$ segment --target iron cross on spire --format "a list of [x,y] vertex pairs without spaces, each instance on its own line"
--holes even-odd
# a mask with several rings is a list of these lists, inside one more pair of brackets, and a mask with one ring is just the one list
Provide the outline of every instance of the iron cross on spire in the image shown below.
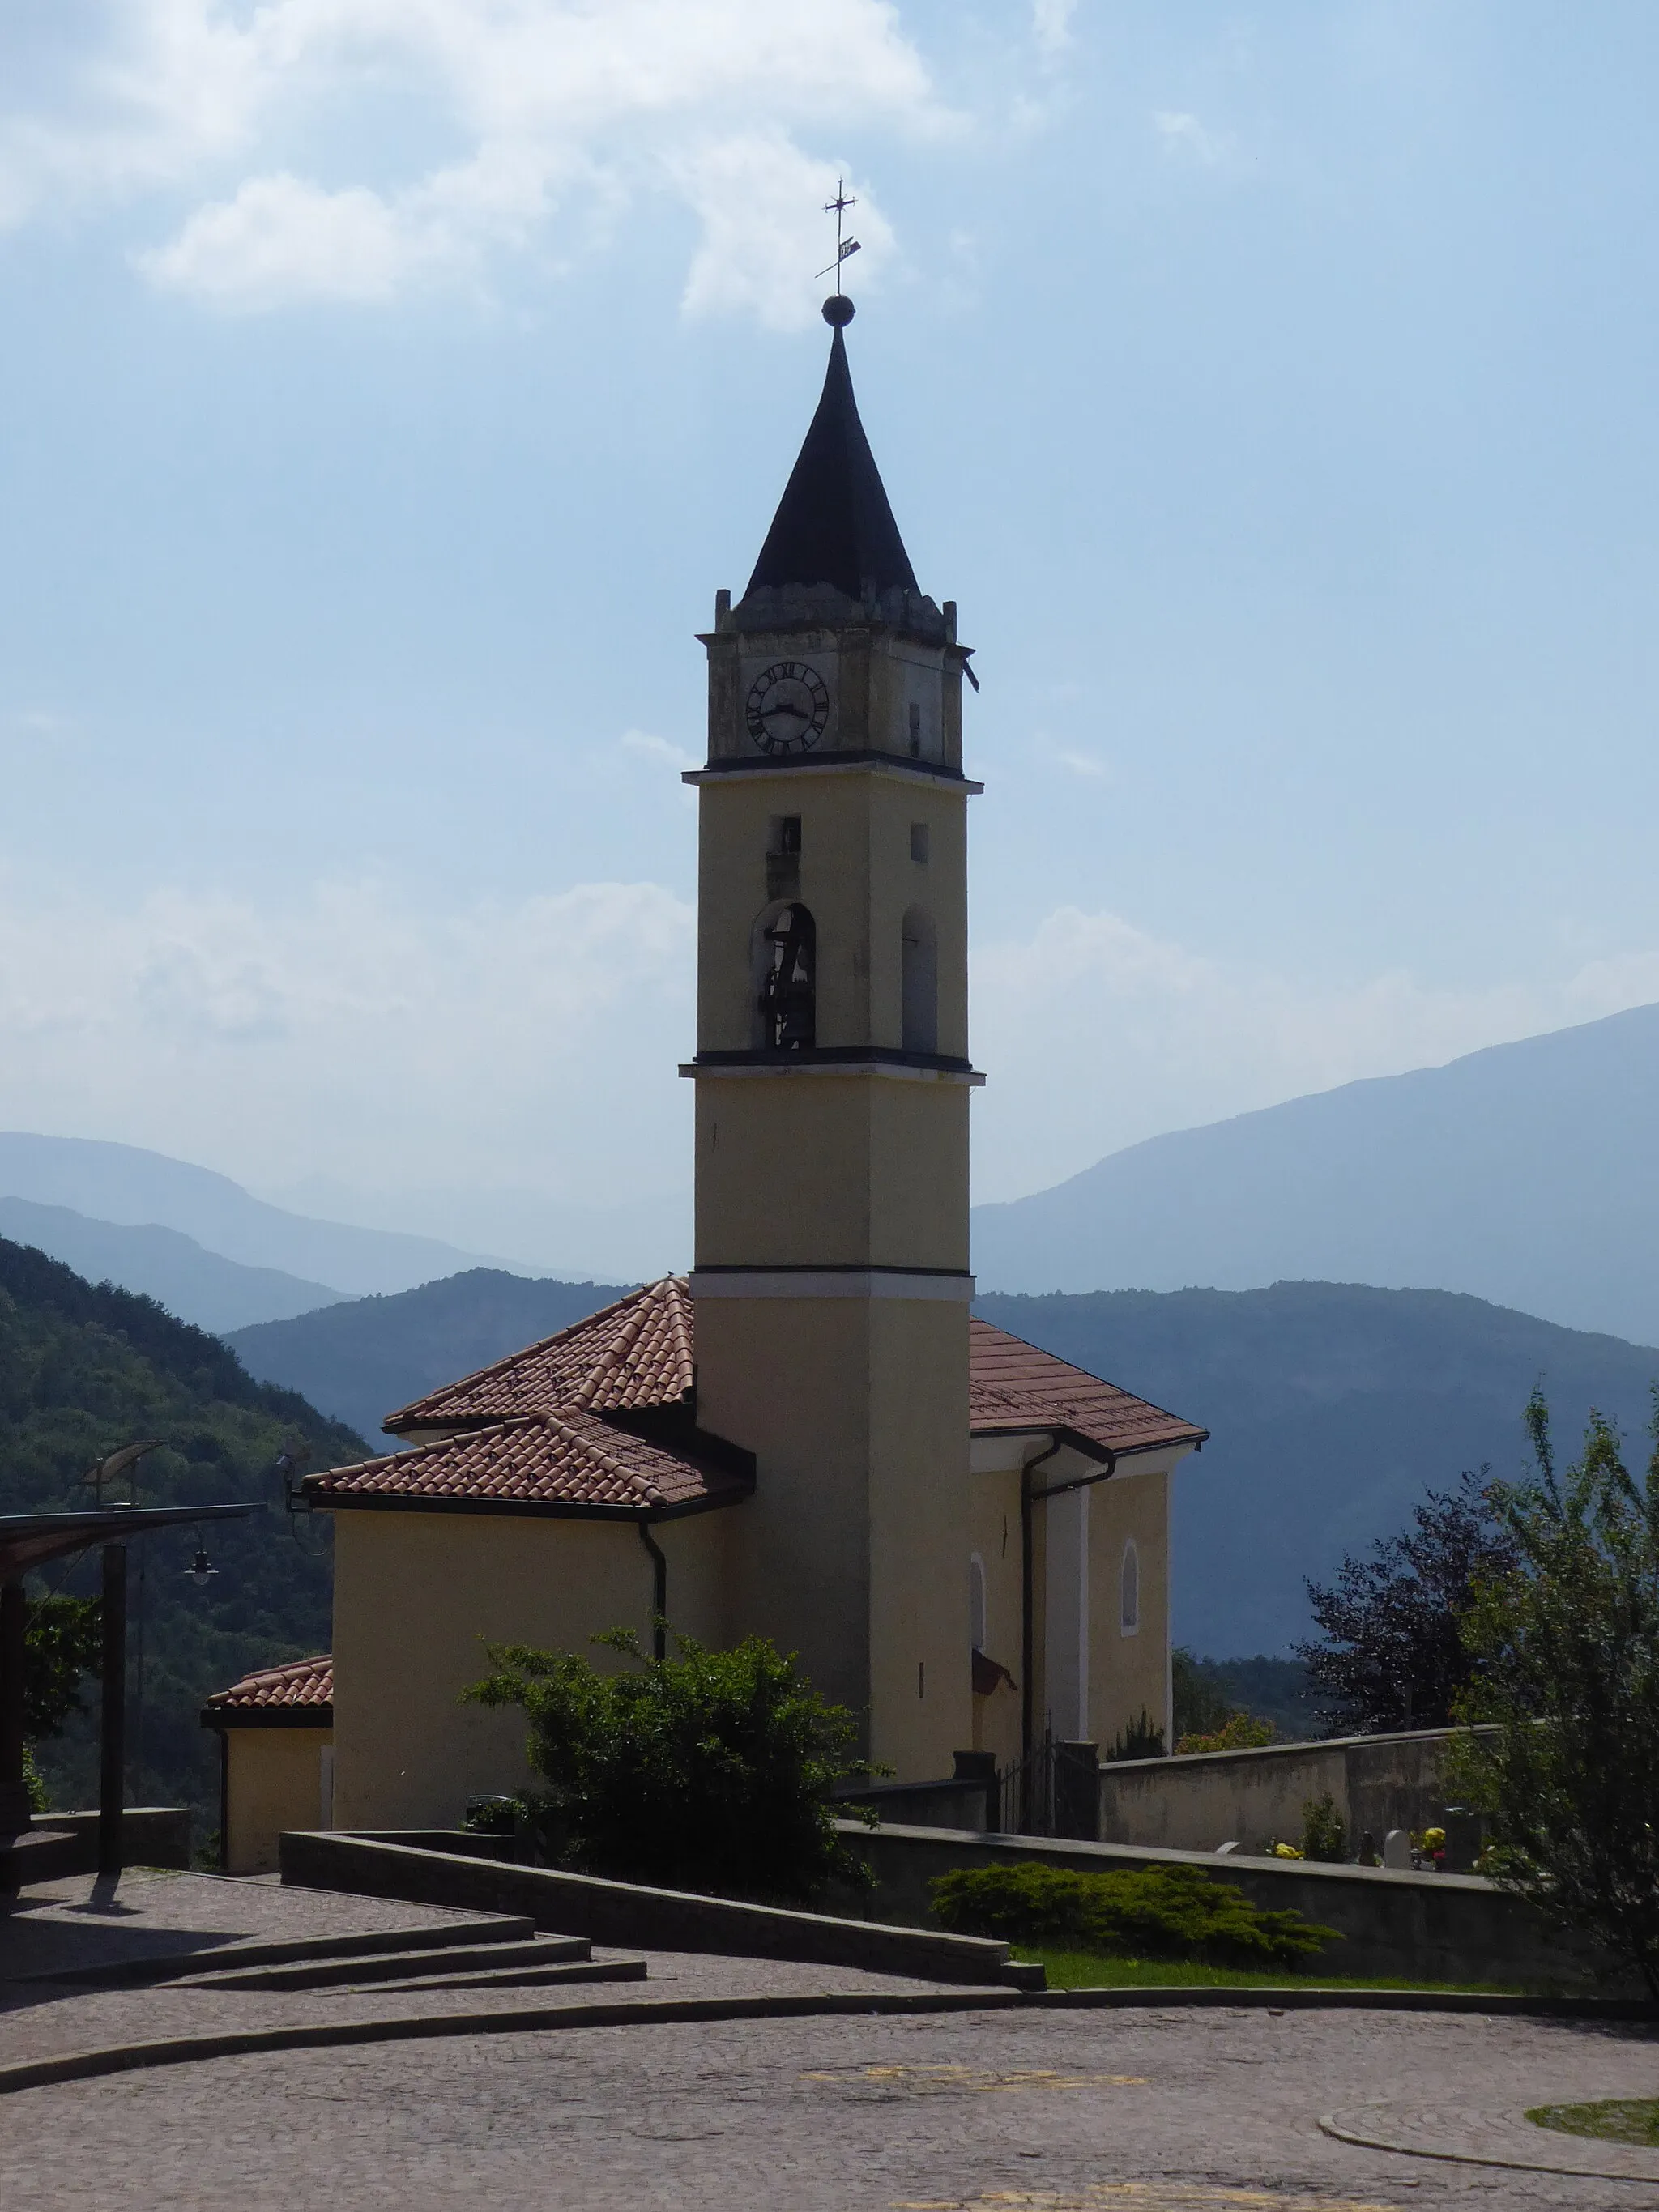
[[857,204],[855,198],[846,193],[844,179],[838,178],[836,199],[825,204],[824,212],[836,215],[837,246],[836,258],[827,268],[817,272],[818,276],[833,272],[837,276],[836,292],[841,293],[841,270],[844,262],[860,249],[860,243],[856,238],[844,236],[844,221],[846,210]]

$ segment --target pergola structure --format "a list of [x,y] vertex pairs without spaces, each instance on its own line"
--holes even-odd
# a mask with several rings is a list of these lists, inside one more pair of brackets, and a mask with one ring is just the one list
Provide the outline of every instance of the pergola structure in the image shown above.
[[24,1574],[49,1562],[100,1546],[102,1553],[102,1656],[99,1873],[113,1875],[120,1870],[125,1753],[126,1549],[130,1539],[161,1528],[245,1517],[254,1509],[246,1503],[199,1507],[112,1507],[100,1510],[0,1516],[0,1854],[31,1827],[33,1816],[24,1778],[27,1602]]

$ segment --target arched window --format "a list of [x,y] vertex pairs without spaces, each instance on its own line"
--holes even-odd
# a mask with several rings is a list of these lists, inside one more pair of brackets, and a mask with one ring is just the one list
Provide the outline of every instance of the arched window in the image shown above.
[[764,915],[757,930],[757,1011],[761,1045],[766,1049],[791,1051],[811,1049],[816,1042],[816,929],[811,912],[799,903],[789,903]]
[[986,1647],[987,1633],[987,1608],[985,1573],[982,1561],[979,1555],[974,1554],[970,1560],[969,1594],[970,1648],[975,1652],[983,1652]]
[[1139,1574],[1137,1547],[1131,1539],[1125,1545],[1120,1573],[1120,1632],[1126,1636],[1138,1632],[1139,1604]]
[[937,939],[932,915],[918,906],[907,910],[902,926],[902,1042],[903,1050],[933,1054],[937,1049]]

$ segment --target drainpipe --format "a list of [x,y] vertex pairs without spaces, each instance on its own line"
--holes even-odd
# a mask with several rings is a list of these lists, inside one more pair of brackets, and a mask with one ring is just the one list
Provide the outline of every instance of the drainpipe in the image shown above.
[[660,1662],[666,1656],[667,1562],[665,1555],[651,1534],[649,1524],[642,1518],[636,1524],[641,1540],[653,1561],[653,1652],[654,1659]]
[[1022,1763],[1032,1756],[1034,1735],[1034,1570],[1032,1549],[1035,1495],[1032,1479],[1034,1470],[1053,1458],[1062,1448],[1062,1440],[1057,1437],[1047,1449],[1023,1465],[1021,1474],[1022,1607],[1021,1650],[1022,1663]]
[[1022,1759],[1030,1759],[1034,1746],[1034,1570],[1032,1553],[1033,1504],[1109,1480],[1115,1474],[1117,1455],[1108,1452],[1104,1465],[1092,1473],[1039,1490],[1033,1486],[1033,1472],[1060,1451],[1065,1440],[1058,1437],[1048,1449],[1025,1464],[1022,1470],[1021,1498],[1022,1540],[1022,1664],[1023,1669]]

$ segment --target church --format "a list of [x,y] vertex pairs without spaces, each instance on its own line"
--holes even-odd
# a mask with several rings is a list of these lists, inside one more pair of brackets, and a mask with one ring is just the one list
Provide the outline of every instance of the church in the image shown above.
[[576,1651],[618,1625],[662,1650],[661,1621],[714,1647],[759,1632],[794,1655],[817,1690],[858,1716],[866,1753],[905,1783],[948,1778],[963,1750],[1013,1766],[1046,1735],[1109,1745],[1146,1715],[1170,1742],[1169,1522],[1173,1473],[1206,1431],[973,1317],[969,1249],[969,1046],[966,825],[979,785],[963,772],[963,681],[977,687],[952,602],[921,591],[857,411],[845,339],[853,303],[838,292],[823,307],[832,333],[823,392],[744,592],[717,592],[708,632],[707,763],[686,774],[700,806],[696,1047],[680,1073],[696,1088],[694,1266],[387,1416],[404,1449],[307,1478],[305,1502],[333,1516],[333,1654],[247,1677],[204,1710],[224,1746],[226,1859],[233,1872],[271,1863],[282,1827],[453,1827],[469,1797],[525,1783],[523,1717],[462,1704],[493,1643]]

